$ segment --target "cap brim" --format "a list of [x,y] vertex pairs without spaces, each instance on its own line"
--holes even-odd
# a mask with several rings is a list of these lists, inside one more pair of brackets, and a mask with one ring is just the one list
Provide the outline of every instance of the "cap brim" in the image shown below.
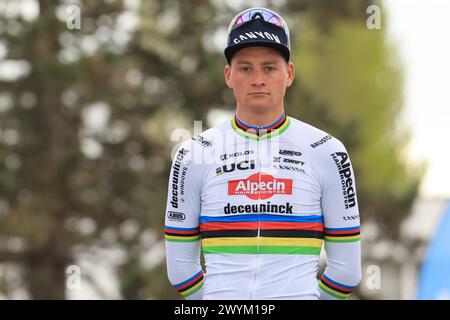
[[225,47],[224,53],[226,57],[228,64],[230,64],[232,58],[237,51],[244,48],[254,46],[258,46],[269,47],[274,49],[280,52],[280,53],[286,61],[289,61],[290,57],[290,53],[288,48],[285,46],[281,44],[273,42],[265,41],[257,40],[259,41],[247,41],[243,43],[238,43],[233,45],[226,48]]

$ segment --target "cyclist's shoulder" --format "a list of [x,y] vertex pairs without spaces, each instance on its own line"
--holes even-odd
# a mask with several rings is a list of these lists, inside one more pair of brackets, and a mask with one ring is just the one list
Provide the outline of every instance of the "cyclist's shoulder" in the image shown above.
[[198,134],[194,135],[191,140],[196,143],[194,143],[195,147],[209,150],[213,150],[216,146],[217,142],[221,142],[225,137],[229,128],[229,119],[216,125]]
[[216,152],[216,148],[220,148],[225,134],[227,134],[226,129],[227,128],[226,123],[220,123],[220,124],[206,130],[196,133],[178,145],[175,152],[174,157],[184,158],[183,159],[182,163],[191,164],[200,164],[204,165],[211,162],[210,161],[214,156]]
[[339,150],[345,148],[342,142],[337,138],[331,134],[326,131],[319,128],[296,118],[290,117],[290,120],[292,129],[290,132],[290,136],[291,140],[298,141],[298,143],[302,143],[304,149],[308,150],[310,154],[315,154],[319,155],[323,153],[332,150]]

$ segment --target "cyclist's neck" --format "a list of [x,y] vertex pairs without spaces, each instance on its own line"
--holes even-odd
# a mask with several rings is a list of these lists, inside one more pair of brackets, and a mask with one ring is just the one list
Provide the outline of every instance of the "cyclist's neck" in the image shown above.
[[258,114],[244,113],[237,110],[235,115],[238,120],[243,124],[248,127],[256,129],[266,129],[272,126],[284,118],[285,114],[284,109],[276,113],[264,114]]

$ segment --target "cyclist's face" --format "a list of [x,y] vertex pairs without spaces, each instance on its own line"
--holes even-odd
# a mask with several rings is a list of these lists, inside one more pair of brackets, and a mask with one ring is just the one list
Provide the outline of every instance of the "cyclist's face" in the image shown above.
[[227,65],[225,68],[225,79],[227,84],[233,91],[237,104],[238,108],[251,109],[251,111],[261,113],[278,108],[282,108],[286,89],[291,86],[294,78],[294,68],[292,63],[287,63],[280,53],[276,50],[271,48],[258,46],[252,46],[240,50],[236,52],[232,59],[231,66]]

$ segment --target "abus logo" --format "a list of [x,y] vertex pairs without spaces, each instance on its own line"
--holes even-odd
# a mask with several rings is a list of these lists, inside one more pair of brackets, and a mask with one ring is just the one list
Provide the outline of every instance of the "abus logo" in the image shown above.
[[181,212],[168,211],[168,217],[170,221],[184,221],[185,219],[185,214]]
[[266,199],[271,197],[276,194],[292,194],[292,179],[286,179],[276,178],[269,174],[263,173],[262,172],[253,174],[246,179],[242,179],[232,180],[228,181],[228,195],[245,195],[249,198],[253,200],[262,199]]

